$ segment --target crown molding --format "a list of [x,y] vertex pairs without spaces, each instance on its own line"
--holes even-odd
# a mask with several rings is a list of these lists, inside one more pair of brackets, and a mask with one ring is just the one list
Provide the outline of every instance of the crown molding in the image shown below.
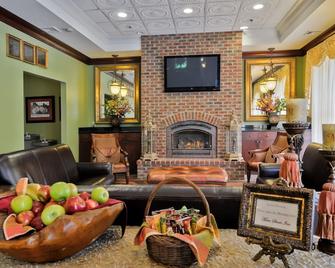
[[272,58],[285,57],[292,57],[303,56],[306,54],[300,49],[296,50],[280,50],[276,51],[276,50],[270,53],[269,51],[250,51],[242,52],[242,57],[243,59],[262,58],[267,58],[271,56]]
[[323,32],[311,41],[308,43],[303,47],[300,49],[303,50],[306,54],[307,52],[307,51],[321,43],[327,39],[331,36],[335,34],[335,25],[333,25],[325,31]]
[[89,64],[90,58],[80,52],[72,47],[66,44],[52,36],[41,30],[35,26],[19,17],[0,6],[0,21],[1,21],[16,29],[25,33],[38,40],[43,42],[78,60],[84,63]]
[[136,63],[140,63],[141,61],[141,57],[139,56],[135,56],[133,57],[121,57],[114,59],[116,58],[91,58],[89,64],[92,65],[102,65],[107,64],[105,65],[112,64],[125,64]]

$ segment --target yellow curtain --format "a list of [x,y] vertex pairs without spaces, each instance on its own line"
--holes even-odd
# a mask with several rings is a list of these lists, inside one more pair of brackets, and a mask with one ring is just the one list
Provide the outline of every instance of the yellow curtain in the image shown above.
[[320,64],[324,61],[326,57],[330,57],[328,58],[333,59],[335,58],[335,35],[333,35],[315,47],[307,51],[306,58],[305,81],[305,96],[309,101],[310,99],[310,91],[311,77],[312,67]]

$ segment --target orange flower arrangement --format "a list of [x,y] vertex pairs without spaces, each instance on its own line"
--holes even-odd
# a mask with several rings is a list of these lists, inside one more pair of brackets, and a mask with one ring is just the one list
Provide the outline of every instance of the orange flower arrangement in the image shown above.
[[256,105],[257,109],[267,113],[267,114],[271,112],[280,112],[286,108],[286,102],[284,98],[280,98],[273,93],[269,91],[267,92],[262,94],[260,98],[256,101]]

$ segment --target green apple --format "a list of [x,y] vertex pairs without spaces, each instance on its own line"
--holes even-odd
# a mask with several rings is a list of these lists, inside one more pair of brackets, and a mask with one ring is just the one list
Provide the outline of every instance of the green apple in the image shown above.
[[24,211],[28,211],[32,209],[33,201],[31,197],[27,195],[19,195],[12,199],[10,205],[13,211],[17,214]]
[[41,219],[44,225],[48,225],[55,221],[57,218],[63,215],[65,215],[65,208],[57,204],[55,205],[51,205],[45,208],[42,213],[41,215]]
[[101,187],[98,187],[94,188],[91,195],[91,199],[95,200],[96,201],[101,204],[106,202],[109,198],[109,194],[107,190],[103,187],[99,186]]
[[73,197],[78,195],[78,190],[76,185],[72,183],[68,183],[68,185],[70,188],[70,197]]
[[67,199],[70,196],[71,192],[70,185],[69,187],[68,183],[62,182],[55,182],[50,188],[50,195],[54,201],[63,201]]

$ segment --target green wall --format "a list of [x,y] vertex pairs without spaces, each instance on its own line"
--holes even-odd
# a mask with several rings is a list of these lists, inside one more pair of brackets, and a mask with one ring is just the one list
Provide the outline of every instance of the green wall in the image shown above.
[[[63,109],[63,117],[61,123],[62,130],[61,141],[63,143],[69,144],[76,158],[78,158],[78,127],[91,126],[94,120],[93,67],[85,64],[9,26],[0,22],[0,110],[0,121],[1,125],[0,138],[0,154],[16,150],[24,149],[24,72],[25,72],[63,82],[61,84],[61,94]],[[28,42],[42,47],[48,49],[48,68],[43,68],[10,58],[6,56],[6,33],[9,33]]]
[[299,98],[303,98],[305,97],[304,93],[305,85],[305,56],[301,57],[296,57],[296,97]]
[[48,79],[25,73],[24,76],[24,97],[52,96],[54,96],[55,104],[54,102],[55,116],[55,122],[28,123],[25,120],[24,131],[26,133],[30,133],[39,134],[41,138],[52,139],[57,140],[59,144],[61,140],[61,132],[60,109],[59,100],[60,102],[61,84],[59,81]]

